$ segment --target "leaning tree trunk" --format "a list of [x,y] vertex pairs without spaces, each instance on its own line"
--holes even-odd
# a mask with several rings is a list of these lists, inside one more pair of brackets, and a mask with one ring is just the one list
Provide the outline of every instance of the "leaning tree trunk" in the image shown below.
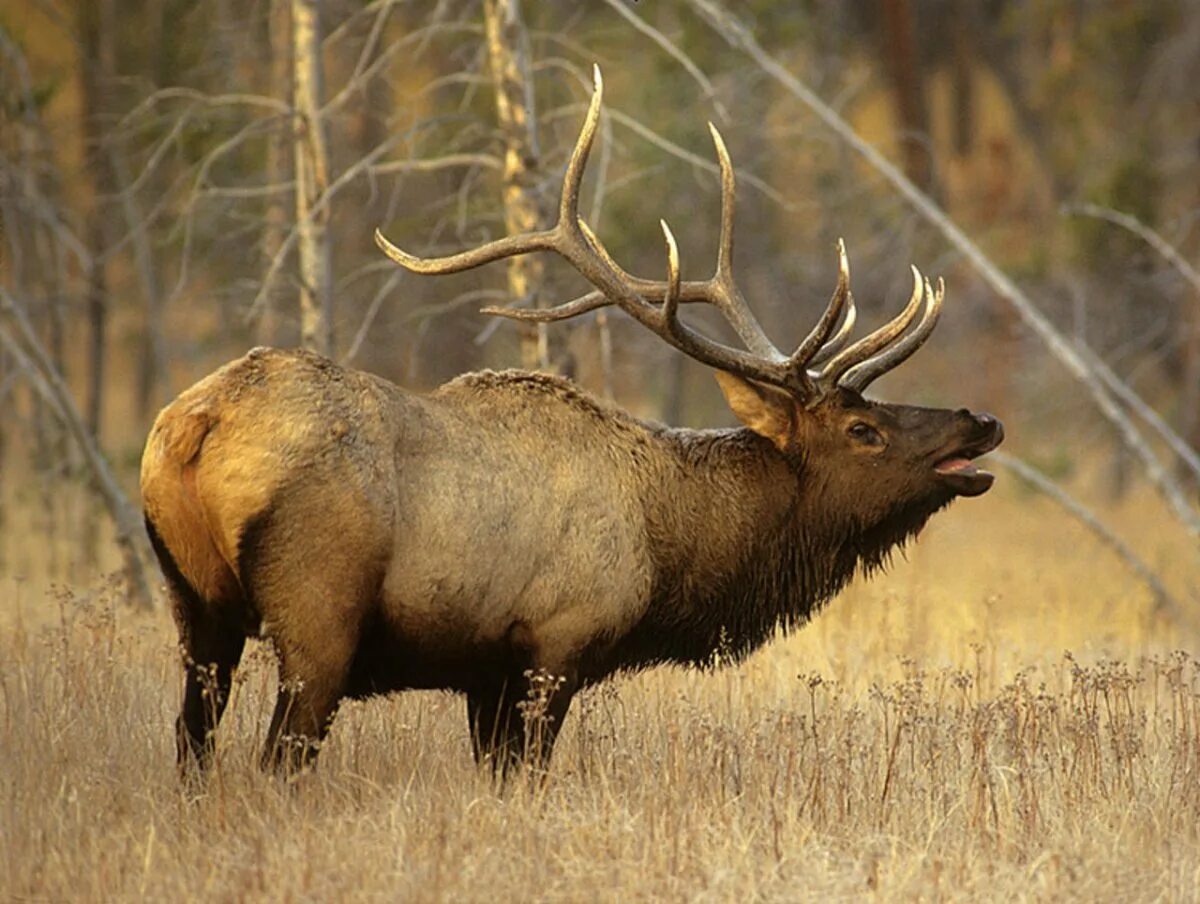
[[87,425],[61,375],[54,367],[44,346],[38,337],[23,308],[0,287],[0,315],[13,325],[11,333],[0,325],[0,342],[11,355],[27,359],[25,370],[31,386],[55,412],[74,439],[91,474],[92,482],[114,525],[116,542],[123,556],[129,595],[132,602],[140,608],[151,609],[154,604],[148,576],[151,554],[148,541],[137,509],[129,502]]
[[[516,234],[539,230],[545,226],[537,187],[540,171],[540,153],[538,148],[533,85],[530,73],[528,35],[521,15],[520,0],[484,0],[484,10],[489,59],[494,81],[498,120],[505,144],[502,193],[507,233]],[[541,307],[543,303],[544,263],[534,254],[511,259],[508,263],[508,287],[513,303],[518,306]],[[549,367],[548,331],[545,324],[521,324],[521,357],[523,366],[530,369]]]
[[[1179,400],[1179,414],[1178,421],[1179,433],[1192,449],[1200,452],[1200,285],[1189,279],[1189,286],[1181,301],[1181,309],[1178,315],[1183,334],[1182,360],[1183,380]],[[1200,491],[1200,482],[1195,475],[1188,475],[1184,478],[1193,487],[1193,492]],[[1181,472],[1186,472],[1182,461],[1178,466]]]
[[332,357],[334,349],[332,298],[331,254],[327,228],[329,216],[328,205],[321,200],[329,184],[327,143],[320,111],[323,94],[323,71],[320,20],[321,0],[291,0],[294,86],[294,156],[300,288],[301,345]]
[[[906,199],[922,217],[932,224],[996,292],[1015,310],[1023,323],[1082,384],[1105,419],[1116,428],[1123,441],[1141,462],[1147,478],[1191,535],[1200,539],[1200,513],[1187,499],[1179,483],[1141,431],[1124,410],[1081,353],[1034,305],[1031,299],[981,251],[929,196],[921,191],[873,146],[861,138],[834,109],[761,47],[751,30],[718,0],[686,0],[729,45],[747,54],[764,73],[813,112],[833,133],[843,140]],[[1180,438],[1164,425],[1158,432],[1170,442]]]

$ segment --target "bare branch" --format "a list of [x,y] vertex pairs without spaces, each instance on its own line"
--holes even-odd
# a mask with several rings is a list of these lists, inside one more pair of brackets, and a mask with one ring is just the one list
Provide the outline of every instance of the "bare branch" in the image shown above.
[[455,167],[480,167],[498,171],[502,169],[502,161],[493,155],[478,153],[446,154],[435,158],[412,158],[404,160],[395,160],[372,165],[369,169],[370,173],[375,176],[401,172],[434,172]]
[[[76,234],[60,217],[57,209],[53,203],[32,186],[27,186],[23,196],[26,200],[25,209],[46,226],[55,237],[71,254],[76,260],[81,269],[86,271],[92,264],[93,260],[91,253]],[[6,157],[0,154],[0,188],[11,191],[9,186],[19,181],[13,174],[17,168]]]
[[[367,66],[361,69],[357,69],[339,91],[320,107],[319,116],[325,121],[359,91],[368,81],[376,76],[399,53],[415,43],[421,44],[434,34],[442,32],[453,34],[479,34],[483,31],[480,26],[470,23],[448,22],[435,22],[404,35],[390,44]],[[412,57],[420,56],[419,52]]]
[[174,86],[155,91],[137,104],[118,121],[113,128],[114,133],[124,131],[133,122],[141,118],[145,111],[164,101],[183,98],[190,100],[203,107],[216,108],[227,106],[245,106],[264,109],[279,114],[291,116],[291,106],[277,98],[261,95],[243,93],[211,95],[193,88]]
[[[607,109],[605,115],[658,148],[690,165],[709,173],[719,174],[719,167],[711,161],[682,147],[666,138],[637,119],[619,110]],[[794,210],[796,206],[759,177],[743,171],[738,173],[738,178],[755,189],[785,210]],[[577,116],[581,105],[575,104],[549,112],[543,117],[544,121],[566,116]]]
[[698,66],[682,49],[663,33],[635,14],[625,0],[605,0],[609,7],[627,21],[638,31],[645,35],[681,65],[685,70],[702,89],[719,117],[723,120],[728,119],[728,112],[719,99],[711,82]]
[[[384,140],[371,151],[342,173],[315,202],[308,212],[308,218],[322,214],[337,195],[342,190],[361,174],[369,171],[377,159],[389,151],[406,136],[396,135]],[[245,322],[250,323],[258,316],[283,263],[298,239],[300,223],[294,223],[280,245],[256,294],[244,316]]]
[[1200,272],[1185,259],[1176,248],[1166,241],[1159,233],[1142,223],[1134,216],[1095,204],[1083,203],[1064,205],[1063,209],[1065,213],[1091,217],[1104,220],[1119,226],[1133,233],[1143,240],[1177,270],[1200,296]]

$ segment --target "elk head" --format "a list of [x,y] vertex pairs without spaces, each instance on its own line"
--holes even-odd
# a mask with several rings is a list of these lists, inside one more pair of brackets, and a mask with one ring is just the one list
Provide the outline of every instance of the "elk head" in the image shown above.
[[[746,427],[775,446],[797,476],[804,475],[809,496],[822,495],[823,507],[844,512],[859,530],[891,521],[900,537],[916,530],[931,513],[956,497],[986,493],[994,477],[974,465],[972,460],[996,447],[1003,438],[1002,424],[988,414],[880,403],[862,396],[869,383],[907,360],[929,337],[941,312],[945,288],[940,278],[935,287],[913,267],[913,290],[903,310],[891,322],[850,344],[856,313],[844,244],[838,241],[839,273],[836,289],[818,322],[791,354],[784,354],[769,340],[736,285],[732,271],[735,188],[734,170],[720,132],[709,124],[720,167],[722,190],[721,232],[714,275],[703,281],[682,281],[677,244],[665,221],[660,221],[667,249],[667,279],[659,281],[634,277],[618,265],[577,211],[582,177],[599,121],[603,85],[598,66],[594,71],[595,88],[585,122],[565,172],[557,222],[551,229],[502,238],[464,252],[440,258],[419,258],[399,249],[376,230],[376,243],[393,260],[413,272],[431,274],[458,272],[507,257],[546,250],[563,257],[596,288],[586,295],[545,310],[486,307],[483,312],[526,322],[561,321],[610,304],[618,307],[680,351],[713,368],[730,408]],[[701,334],[678,317],[683,303],[708,303],[721,312],[745,348],[732,347]]]

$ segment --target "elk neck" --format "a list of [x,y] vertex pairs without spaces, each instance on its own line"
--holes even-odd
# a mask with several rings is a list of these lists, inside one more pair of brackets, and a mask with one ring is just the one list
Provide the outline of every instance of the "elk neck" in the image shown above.
[[615,651],[619,668],[638,668],[666,661],[702,666],[743,658],[770,639],[777,629],[787,631],[803,624],[849,581],[857,569],[869,572],[886,565],[890,551],[915,535],[933,510],[894,512],[884,524],[863,524],[830,502],[818,473],[805,462],[802,450],[789,459],[748,429],[706,430],[665,429],[660,437],[671,448],[670,467],[647,497],[647,528],[656,574],[647,615]]

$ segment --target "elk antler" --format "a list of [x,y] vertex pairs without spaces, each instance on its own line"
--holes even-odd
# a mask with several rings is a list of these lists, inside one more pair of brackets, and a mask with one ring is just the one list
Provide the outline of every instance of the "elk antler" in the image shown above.
[[[849,265],[843,242],[838,241],[839,273],[836,288],[820,319],[792,354],[786,356],[769,340],[734,281],[732,269],[734,215],[736,190],[733,166],[721,134],[709,123],[721,173],[721,229],[715,273],[704,281],[682,281],[676,242],[666,221],[660,221],[667,247],[667,280],[646,280],[627,273],[613,258],[579,214],[579,194],[584,170],[594,139],[602,105],[603,83],[598,65],[594,70],[594,91],[582,129],[564,173],[557,223],[550,229],[504,237],[467,251],[443,257],[420,258],[401,250],[376,229],[375,241],[389,258],[412,272],[429,275],[459,272],[501,259],[537,251],[552,251],[565,259],[596,288],[584,296],[548,309],[483,308],[483,312],[522,321],[549,322],[564,320],[607,305],[615,305],[685,354],[707,365],[787,390],[802,402],[810,402],[838,384],[862,391],[868,383],[908,358],[926,340],[939,315],[943,296],[942,283],[934,294],[914,266],[914,292],[900,316],[844,349],[857,316],[849,284]],[[746,348],[731,347],[701,334],[678,318],[679,303],[706,302],[719,310]],[[920,315],[916,328],[903,335]]]

